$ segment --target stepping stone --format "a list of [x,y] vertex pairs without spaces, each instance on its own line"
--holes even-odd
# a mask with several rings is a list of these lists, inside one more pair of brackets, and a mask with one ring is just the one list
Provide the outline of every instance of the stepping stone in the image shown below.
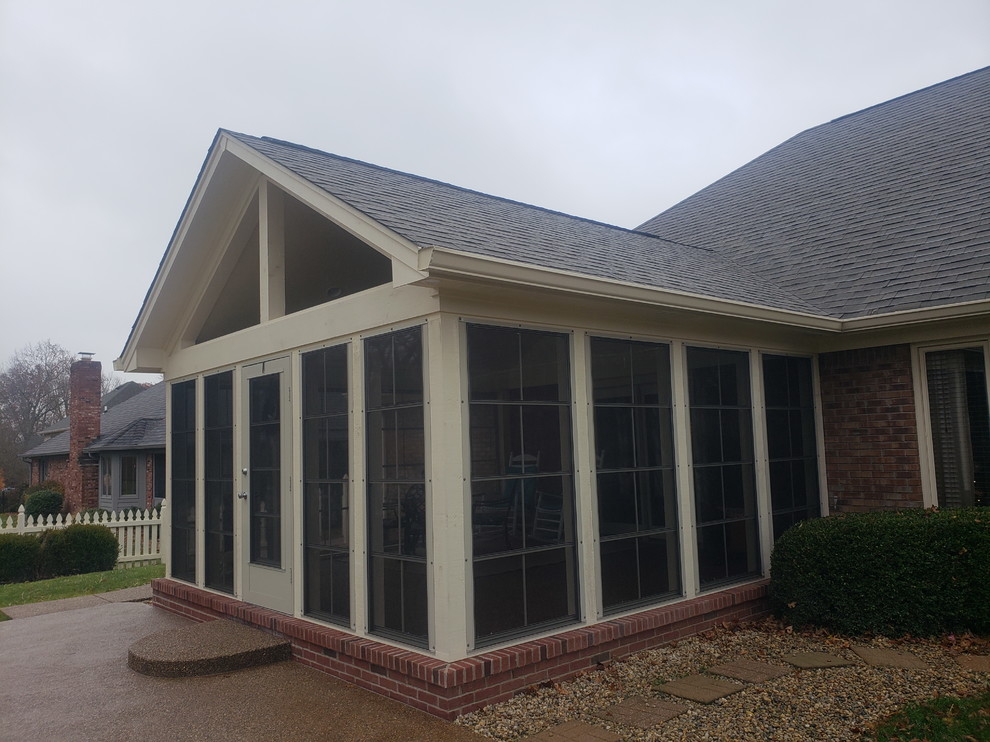
[[837,656],[821,652],[798,652],[782,658],[786,662],[802,669],[816,669],[840,667],[853,665],[853,662]]
[[525,739],[531,742],[621,742],[622,737],[607,730],[577,721],[570,721],[548,729]]
[[853,646],[853,651],[858,655],[869,665],[873,666],[894,667],[908,669],[927,669],[929,665],[911,653],[884,648],[874,648],[859,646]]
[[677,680],[668,682],[660,686],[660,690],[671,695],[703,703],[710,703],[718,699],[739,691],[746,687],[734,682],[721,680],[698,674]]
[[709,668],[709,672],[720,675],[751,683],[757,683],[783,676],[789,674],[792,669],[746,659],[741,659]]
[[963,669],[975,672],[990,673],[990,656],[978,655],[972,655],[965,654],[957,656],[957,662]]
[[607,708],[597,714],[600,718],[645,730],[674,718],[688,709],[685,705],[667,702],[658,699],[635,696],[626,699],[620,703]]
[[130,669],[143,674],[160,677],[187,677],[217,674],[291,659],[291,645],[289,641],[228,620],[220,619],[174,629],[168,629],[151,634],[137,641],[129,647],[127,664]]

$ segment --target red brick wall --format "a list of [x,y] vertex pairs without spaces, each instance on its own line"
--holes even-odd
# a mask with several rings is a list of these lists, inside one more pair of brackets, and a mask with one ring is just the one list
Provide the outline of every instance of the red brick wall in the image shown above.
[[896,345],[827,353],[819,356],[826,470],[830,500],[839,502],[833,511],[850,512],[921,506],[923,502],[910,345]]
[[486,705],[506,700],[524,689],[544,682],[563,680],[629,654],[697,634],[725,622],[742,621],[761,617],[767,613],[767,582],[736,587],[669,606],[662,607],[498,649],[450,663],[407,649],[393,646],[269,610],[167,579],[153,581],[154,605],[199,621],[227,617],[287,638],[292,642],[294,660],[448,720]]
[[68,476],[68,458],[64,456],[54,456],[52,457],[46,457],[47,461],[47,471],[44,477],[41,476],[40,469],[40,461],[37,459],[32,460],[31,464],[30,485],[36,485],[45,481],[53,480],[62,484],[65,489]]
[[100,433],[101,397],[101,365],[99,361],[81,360],[72,364],[70,371],[69,423],[70,443],[67,477],[65,483],[66,509],[75,512],[84,509],[98,506],[99,484],[98,463],[87,461],[82,452]]

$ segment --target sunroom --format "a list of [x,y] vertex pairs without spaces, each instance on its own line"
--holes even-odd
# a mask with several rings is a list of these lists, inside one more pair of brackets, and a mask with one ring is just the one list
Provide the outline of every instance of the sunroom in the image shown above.
[[[755,275],[747,276],[691,248],[290,145],[220,131],[117,367],[164,373],[168,384],[169,576],[155,585],[157,604],[195,617],[230,616],[294,637],[301,660],[447,716],[510,692],[509,666],[528,666],[516,679],[573,672],[578,656],[590,666],[642,644],[762,612],[770,548],[783,529],[826,510],[815,356],[820,339],[836,328]],[[607,261],[588,246],[608,246]]]

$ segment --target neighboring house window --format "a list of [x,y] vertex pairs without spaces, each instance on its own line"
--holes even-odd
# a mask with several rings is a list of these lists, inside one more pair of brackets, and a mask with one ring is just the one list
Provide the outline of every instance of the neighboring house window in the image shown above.
[[349,505],[349,460],[348,345],[342,345],[302,354],[304,548],[304,613],[347,624],[350,618]]
[[988,406],[987,358],[983,347],[976,346],[928,352],[924,354],[928,404],[938,506],[950,508],[990,505],[990,412]]
[[49,463],[47,458],[42,458],[38,460],[38,481],[34,484],[40,484],[48,479]]
[[204,467],[205,523],[205,586],[230,593],[234,591],[234,514],[233,415],[233,373],[228,371],[204,377],[205,433]]
[[105,453],[100,456],[99,507],[107,510],[118,511],[126,508],[145,507],[146,476],[146,456],[142,454]]
[[137,468],[138,460],[136,456],[132,455],[125,455],[120,457],[120,496],[123,498],[135,498],[137,495]]
[[113,509],[113,473],[112,458],[108,455],[100,456],[100,483],[99,502],[101,508],[109,509]]
[[469,378],[474,620],[476,645],[577,619],[577,577],[575,547],[569,337],[563,334],[480,325],[467,325],[467,347]]
[[699,577],[702,588],[759,574],[761,570],[755,474],[749,360],[749,353],[741,351],[688,347],[687,354],[691,436]]
[[425,645],[428,640],[427,537],[426,526],[423,352],[421,327],[416,327],[365,339],[365,377],[367,481],[367,515],[369,531],[369,573],[370,627],[373,632]]
[[592,395],[594,406],[594,431],[597,472],[597,495],[603,604],[606,611],[677,594],[681,591],[679,554],[669,349],[667,345],[613,339],[591,338]]
[[764,354],[763,359],[763,374],[770,481],[773,536],[775,540],[788,528],[799,521],[820,516],[820,512],[812,364],[809,358]]
[[191,582],[195,582],[196,558],[196,380],[171,384],[171,470],[172,480],[170,509],[171,513],[171,569],[173,577]]

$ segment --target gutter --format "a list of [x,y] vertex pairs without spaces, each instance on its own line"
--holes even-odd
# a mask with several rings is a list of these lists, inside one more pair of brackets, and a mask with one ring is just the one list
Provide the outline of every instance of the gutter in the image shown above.
[[673,309],[772,323],[829,334],[844,334],[990,315],[990,299],[842,319],[791,310],[773,308],[749,303],[607,279],[597,278],[576,272],[537,266],[520,262],[483,256],[437,247],[420,250],[419,269],[433,279],[445,278],[481,280],[647,304]]

